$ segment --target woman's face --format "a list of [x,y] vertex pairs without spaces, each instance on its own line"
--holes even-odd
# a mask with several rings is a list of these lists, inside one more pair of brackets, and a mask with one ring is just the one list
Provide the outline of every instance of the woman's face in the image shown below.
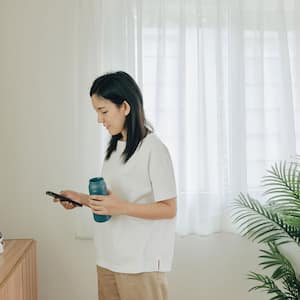
[[122,133],[123,139],[126,139],[126,130],[124,127],[126,116],[130,113],[130,108],[129,104],[125,101],[119,107],[111,101],[107,99],[94,95],[90,98],[92,99],[92,104],[94,108],[98,115],[98,123],[102,123],[104,127],[108,130],[111,135],[115,135],[121,133]]

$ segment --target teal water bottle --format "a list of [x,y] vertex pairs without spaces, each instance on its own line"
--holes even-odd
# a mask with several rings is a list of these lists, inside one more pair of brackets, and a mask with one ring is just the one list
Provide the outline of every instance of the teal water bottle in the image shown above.
[[[91,178],[89,181],[89,194],[92,195],[107,195],[108,193],[106,185],[104,179],[101,177],[94,177],[96,178]],[[108,221],[111,217],[112,216],[106,215],[98,215],[94,213],[93,212],[94,220],[97,222],[104,222]]]

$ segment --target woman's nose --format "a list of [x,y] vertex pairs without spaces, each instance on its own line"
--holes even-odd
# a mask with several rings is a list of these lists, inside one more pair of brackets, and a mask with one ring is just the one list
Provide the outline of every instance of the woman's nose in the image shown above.
[[103,123],[103,115],[102,117],[99,113],[98,118],[98,123]]

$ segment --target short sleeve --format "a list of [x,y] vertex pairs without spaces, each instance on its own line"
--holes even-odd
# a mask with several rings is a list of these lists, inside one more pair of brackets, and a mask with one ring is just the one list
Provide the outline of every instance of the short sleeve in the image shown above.
[[153,146],[150,153],[149,166],[149,174],[153,191],[155,201],[160,201],[176,197],[176,186],[174,173],[172,161],[168,150],[166,146],[162,143],[158,143]]

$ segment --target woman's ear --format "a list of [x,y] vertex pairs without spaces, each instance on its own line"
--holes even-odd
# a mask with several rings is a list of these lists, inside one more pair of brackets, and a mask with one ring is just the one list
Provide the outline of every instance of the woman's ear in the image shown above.
[[129,103],[125,100],[124,99],[123,104],[125,115],[126,117],[130,112],[131,108]]

